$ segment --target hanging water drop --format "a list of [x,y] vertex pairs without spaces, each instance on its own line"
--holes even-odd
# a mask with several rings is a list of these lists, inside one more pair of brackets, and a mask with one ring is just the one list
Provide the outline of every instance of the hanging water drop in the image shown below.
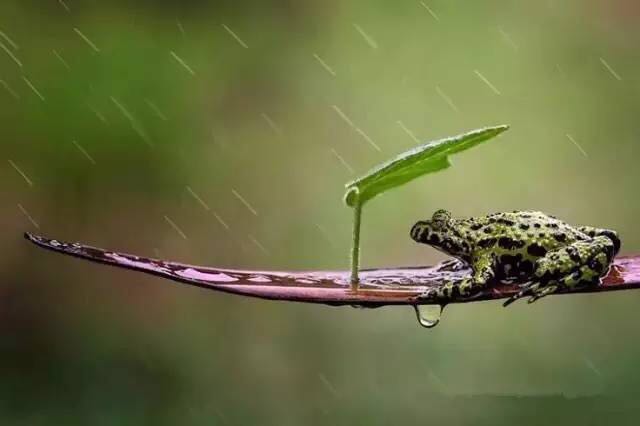
[[440,322],[445,305],[413,305],[419,325],[425,328],[432,328],[439,324]]

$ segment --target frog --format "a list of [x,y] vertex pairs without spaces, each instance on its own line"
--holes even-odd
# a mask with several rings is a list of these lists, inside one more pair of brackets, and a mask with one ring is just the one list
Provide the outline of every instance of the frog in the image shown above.
[[415,242],[427,244],[469,266],[473,273],[457,282],[445,282],[419,295],[417,299],[432,299],[444,304],[454,298],[471,298],[483,290],[502,282],[517,282],[520,286],[517,292],[504,303],[504,307],[521,298],[529,297],[529,304],[553,293],[599,285],[611,268],[614,258],[620,251],[621,241],[616,231],[588,226],[573,226],[555,217],[539,211],[518,211],[494,213],[483,216],[455,219],[449,211],[440,208],[434,212],[430,220],[420,220],[411,227],[410,236]]

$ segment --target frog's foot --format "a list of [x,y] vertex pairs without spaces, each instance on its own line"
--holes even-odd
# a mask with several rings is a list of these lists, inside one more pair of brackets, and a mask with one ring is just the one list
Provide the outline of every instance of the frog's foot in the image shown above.
[[413,301],[423,301],[427,300],[439,302],[446,302],[458,297],[468,297],[480,290],[478,286],[474,286],[474,282],[470,277],[457,282],[447,282],[441,285],[430,288],[426,291],[412,298]]
[[529,296],[528,303],[533,303],[539,299],[555,292],[559,289],[559,285],[555,284],[551,284],[545,285],[539,282],[530,282],[532,283],[527,283],[521,286],[519,291],[504,302],[502,306],[507,307],[512,303],[521,298]]
[[453,287],[448,287],[448,284],[444,284],[441,286],[430,288],[426,291],[418,295],[411,298],[411,300],[416,302],[421,301],[446,301],[451,299],[451,294],[453,294]]
[[528,304],[533,303],[539,299],[548,295],[554,293],[560,288],[556,285],[551,285],[539,289],[533,292],[531,296],[527,301]]
[[506,307],[517,300],[527,296],[531,296],[527,303],[532,303],[545,296],[562,291],[585,288],[592,286],[596,286],[601,283],[601,279],[599,275],[594,273],[590,266],[584,265],[577,270],[557,280],[546,282],[537,282],[527,283],[521,286],[519,292],[512,296],[503,303],[503,306]]

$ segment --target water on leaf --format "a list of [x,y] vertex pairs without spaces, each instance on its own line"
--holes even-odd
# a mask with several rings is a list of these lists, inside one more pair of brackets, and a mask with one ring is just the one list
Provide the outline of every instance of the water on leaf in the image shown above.
[[413,305],[419,325],[425,328],[432,328],[436,326],[440,323],[442,315],[445,305]]

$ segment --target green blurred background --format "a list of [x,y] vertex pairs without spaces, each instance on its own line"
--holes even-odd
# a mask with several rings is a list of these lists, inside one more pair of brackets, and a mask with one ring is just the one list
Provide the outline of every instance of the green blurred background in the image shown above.
[[342,204],[343,184],[375,164],[422,141],[506,122],[513,128],[494,141],[453,158],[454,167],[377,198],[364,213],[362,258],[364,267],[427,264],[444,259],[437,251],[411,243],[407,233],[413,222],[445,207],[458,215],[478,215],[500,210],[541,209],[574,223],[615,228],[623,235],[623,254],[639,252],[638,213],[640,77],[640,7],[634,1],[447,1],[277,2],[61,1],[10,0],[0,3],[0,117],[3,160],[0,165],[0,424],[53,424],[388,425],[419,421],[452,424],[635,423],[632,408],[640,392],[640,292],[548,298],[531,306],[520,302],[507,310],[493,302],[448,307],[442,324],[430,332],[419,328],[409,307],[362,310],[252,300],[178,285],[160,279],[99,266],[38,250],[21,239],[23,230],[143,255],[221,267],[275,269],[348,268],[351,211]]

